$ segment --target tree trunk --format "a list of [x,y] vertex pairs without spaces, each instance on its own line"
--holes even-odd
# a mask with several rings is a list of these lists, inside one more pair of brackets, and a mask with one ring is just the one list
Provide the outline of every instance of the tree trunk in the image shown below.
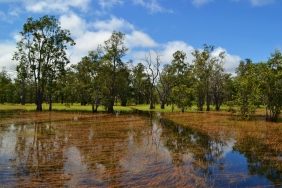
[[265,113],[266,121],[269,121],[268,112],[268,107],[266,105],[265,109]]
[[36,107],[37,105],[36,110],[38,111],[42,111],[42,107],[43,97],[43,92],[39,89],[38,88],[36,95],[37,95],[36,98]]
[[165,109],[165,104],[166,104],[165,100],[161,100],[160,103],[161,101],[161,109]]
[[24,80],[22,80],[22,84],[21,95],[21,105],[25,105],[26,101],[26,93],[25,84]]
[[127,99],[123,99],[122,101],[121,99],[121,106],[126,106],[127,104]]
[[206,103],[207,109],[205,110],[210,111],[210,96],[211,95],[207,94],[206,99]]
[[92,104],[92,113],[95,113],[96,112],[94,106],[94,104]]
[[52,111],[52,95],[50,93],[49,98],[49,111]]
[[114,105],[114,98],[112,99],[110,99],[108,107],[108,113],[113,113],[114,111],[113,107]]

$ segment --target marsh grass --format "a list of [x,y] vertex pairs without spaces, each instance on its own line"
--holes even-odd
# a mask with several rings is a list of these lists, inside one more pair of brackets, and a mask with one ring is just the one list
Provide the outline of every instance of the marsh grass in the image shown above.
[[[53,111],[57,111],[74,112],[91,112],[92,110],[92,109],[91,105],[86,105],[84,106],[77,103],[75,103],[71,105],[69,103],[69,105],[58,103],[53,103],[52,106]],[[16,104],[1,104],[0,107],[0,113],[12,111],[35,111],[36,109],[36,105],[34,104],[28,104],[24,105]],[[117,105],[113,107],[115,111],[123,111],[127,112],[132,110],[131,108]],[[43,103],[42,105],[43,111],[48,111],[49,107],[49,104]],[[104,112],[105,110],[102,105],[98,108],[98,112]]]
[[[7,118],[2,118],[0,125],[7,127],[0,132],[0,136],[4,144],[0,149],[0,156],[3,157],[0,161],[0,181],[1,185],[11,187],[126,187],[130,186],[139,187],[147,186],[152,187],[160,186],[164,187],[171,186],[185,187],[206,186],[204,177],[199,176],[192,166],[186,165],[174,166],[171,162],[171,154],[161,145],[162,135],[160,126],[157,121],[153,125],[158,127],[153,130],[151,125],[152,120],[143,116],[102,114],[80,113],[50,112],[18,112]],[[193,162],[193,157],[186,157],[186,164]],[[12,123],[15,129],[8,129]],[[4,150],[9,150],[9,152],[4,154]]]
[[[246,172],[227,170],[237,168],[236,164],[221,162],[220,150],[217,153],[217,146],[224,147],[225,142],[232,139],[236,140],[233,148],[243,154],[250,160],[254,160],[250,165],[262,160],[263,169],[281,170],[281,160],[278,154],[282,152],[281,143],[281,124],[270,123],[257,119],[243,121],[240,117],[223,111],[219,112],[166,113],[162,116],[189,129],[178,132],[180,128],[174,125],[164,124],[156,117],[130,114],[119,114],[68,112],[27,112],[7,113],[0,118],[0,129],[0,140],[8,146],[5,150],[5,145],[0,147],[0,156],[4,156],[0,161],[0,182],[3,186],[14,187],[155,187],[215,187],[235,185],[246,180],[251,175]],[[198,143],[188,137],[189,133],[197,137]],[[273,181],[278,187],[281,181]],[[224,180],[223,184],[218,183],[220,179]],[[9,129],[12,123],[15,129]],[[212,174],[207,173],[210,169]]]
[[[256,116],[250,120],[244,120],[239,116],[233,116],[225,112],[206,112],[202,113],[191,113],[165,114],[166,117],[175,122],[201,132],[216,140],[236,140],[236,142],[232,149],[239,152],[249,159],[254,165],[257,163],[261,163],[261,168],[270,168],[274,165],[279,177],[277,181],[279,185],[282,185],[282,137],[282,123],[278,123],[266,122],[265,119],[260,116]],[[262,113],[263,109],[259,112]]]

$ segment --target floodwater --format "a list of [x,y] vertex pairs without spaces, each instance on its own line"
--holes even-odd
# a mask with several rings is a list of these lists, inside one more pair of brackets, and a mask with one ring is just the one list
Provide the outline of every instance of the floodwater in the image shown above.
[[0,185],[6,187],[135,187],[227,187],[282,186],[282,156],[280,150],[267,149],[259,140],[248,137],[238,140],[234,137],[213,138],[206,133],[175,123],[159,114],[118,114],[114,115],[102,114],[95,115],[87,114],[52,112],[35,113],[37,112],[21,113],[17,112],[0,115]]

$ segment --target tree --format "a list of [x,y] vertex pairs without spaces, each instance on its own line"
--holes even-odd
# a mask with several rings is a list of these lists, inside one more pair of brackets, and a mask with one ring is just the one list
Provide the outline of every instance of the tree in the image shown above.
[[[280,51],[276,50],[275,52],[271,54],[271,58],[268,59],[267,64],[266,62],[267,67],[263,66],[264,65],[260,63],[260,70],[261,74],[259,78],[260,78],[260,87],[262,95],[264,100],[263,100],[266,104],[266,120],[277,122],[278,120],[278,116],[281,112],[282,104],[282,95],[281,97],[282,89],[282,55]],[[268,114],[268,108],[270,113]]]
[[159,77],[159,81],[157,86],[156,89],[158,93],[160,102],[161,104],[161,109],[164,109],[167,102],[167,100],[171,92],[171,90],[174,85],[174,77],[172,67],[172,66],[167,64],[163,66],[163,70],[161,72]]
[[103,47],[105,53],[103,57],[103,60],[108,64],[110,68],[110,73],[109,71],[110,76],[109,91],[107,108],[108,112],[112,112],[114,111],[113,106],[114,106],[115,98],[117,94],[117,84],[116,79],[119,66],[123,65],[121,58],[127,54],[125,53],[129,50],[128,49],[124,44],[125,35],[121,32],[113,31],[112,35],[111,35],[110,39],[106,40]]
[[59,73],[69,61],[67,57],[65,52],[68,44],[75,45],[74,41],[70,36],[70,32],[67,30],[61,29],[59,21],[53,16],[46,16],[48,15],[42,17],[38,20],[34,20],[33,18],[28,18],[26,23],[23,26],[23,31],[19,34],[23,37],[17,44],[17,50],[14,54],[13,59],[19,61],[20,67],[24,67],[26,71],[31,74],[34,80],[35,85],[36,89],[36,110],[42,111],[42,106],[43,98],[46,86],[48,81],[51,82],[55,77],[55,75]]
[[133,89],[135,101],[136,104],[143,104],[147,98],[149,89],[149,84],[147,81],[147,76],[145,72],[145,67],[142,63],[138,63],[135,67],[133,67],[131,74],[131,81]]
[[5,69],[4,67],[0,73],[0,104],[5,104],[3,103],[8,102],[9,95],[11,92],[12,82]]
[[147,79],[149,87],[149,95],[150,109],[154,109],[155,107],[154,102],[154,94],[156,87],[157,82],[159,74],[160,74],[160,55],[158,54],[156,54],[156,61],[153,61],[151,55],[151,53],[150,52],[148,56],[145,56],[145,61],[147,65],[145,71],[146,69],[147,75]]
[[211,90],[213,95],[212,95],[214,103],[215,106],[217,111],[219,110],[222,103],[223,103],[224,81],[226,81],[227,76],[224,72],[223,62],[225,57],[225,52],[221,52],[219,55],[219,57],[218,61],[215,61],[214,64],[211,77]]
[[203,106],[205,103],[205,99],[206,101],[207,111],[211,110],[210,109],[211,97],[211,77],[214,64],[217,59],[216,57],[212,57],[211,53],[215,47],[211,46],[204,45],[204,49],[201,53],[198,49],[191,53],[196,58],[192,61],[194,62],[194,67],[193,71],[195,76],[196,81],[195,90],[197,97],[198,107],[201,112],[203,110]]
[[236,103],[240,106],[240,110],[241,114],[245,117],[249,117],[249,116],[254,114],[255,110],[259,103],[259,98],[258,100],[259,92],[258,88],[259,90],[258,84],[259,84],[257,67],[250,59],[246,59],[246,63],[242,60],[236,70],[237,76],[235,79],[235,85],[237,89]]

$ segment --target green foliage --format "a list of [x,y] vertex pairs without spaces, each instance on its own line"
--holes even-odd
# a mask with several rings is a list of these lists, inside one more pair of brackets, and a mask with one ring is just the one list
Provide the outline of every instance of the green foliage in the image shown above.
[[64,70],[66,64],[69,63],[65,50],[67,49],[67,44],[75,45],[74,41],[70,36],[70,31],[61,29],[59,21],[53,16],[44,16],[35,21],[33,18],[28,18],[26,23],[23,26],[23,31],[20,32],[22,38],[17,44],[17,50],[14,54],[13,59],[19,61],[17,68],[19,78],[22,82],[28,78],[32,78],[35,86],[36,99],[35,100],[37,106],[37,110],[42,110],[42,104],[45,90],[47,87],[49,94],[50,100],[51,98],[53,83],[56,79]]

